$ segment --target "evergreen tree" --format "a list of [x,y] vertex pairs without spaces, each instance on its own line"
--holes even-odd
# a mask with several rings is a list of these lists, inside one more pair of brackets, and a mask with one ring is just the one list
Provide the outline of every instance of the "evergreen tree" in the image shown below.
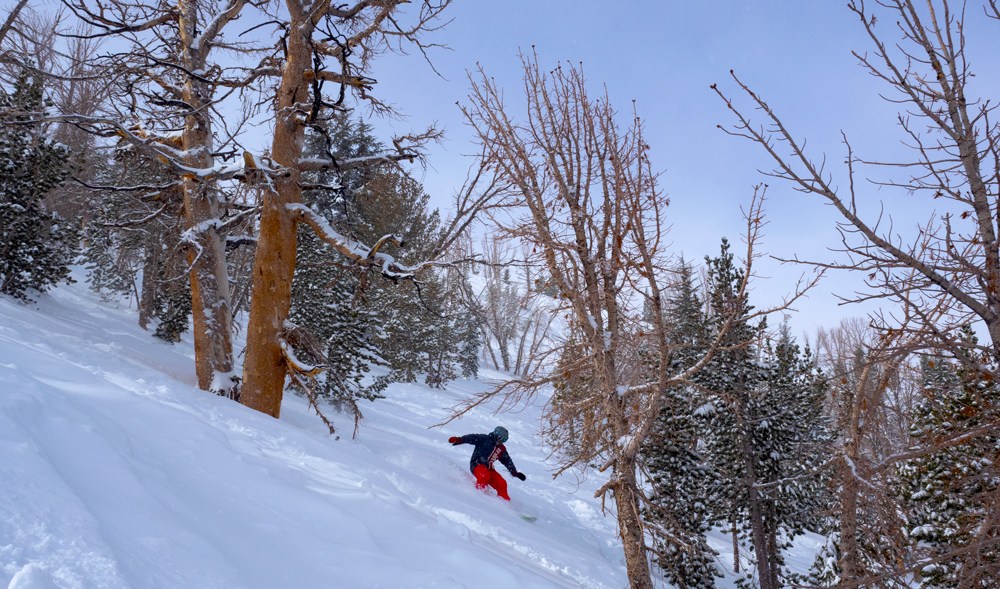
[[[397,380],[414,383],[421,374],[436,387],[453,378],[451,370],[442,365],[432,368],[431,357],[435,355],[434,345],[443,343],[446,347],[455,343],[439,339],[446,328],[451,302],[457,299],[442,277],[432,271],[424,274],[416,281],[395,281],[376,274],[369,276],[369,286],[365,293],[368,308],[379,318],[380,328],[376,335],[377,344]],[[364,242],[373,243],[385,235],[397,235],[406,246],[402,248],[388,244],[385,251],[409,265],[426,259],[439,229],[438,213],[427,211],[429,197],[418,182],[394,169],[379,170],[360,192],[356,202],[353,229]]]
[[[374,400],[380,398],[390,379],[384,376],[373,378],[367,376],[373,366],[385,364],[373,342],[377,323],[374,316],[357,303],[355,297],[358,286],[358,276],[343,272],[331,277],[324,266],[314,266],[300,263],[293,284],[293,301],[306,301],[304,305],[292,307],[292,321],[306,326],[311,334],[321,343],[324,362],[328,367],[322,376],[317,394],[341,410],[351,407],[358,400]],[[333,252],[320,250],[319,254],[333,257]]]
[[10,92],[0,89],[0,292],[24,301],[30,300],[26,292],[32,290],[43,292],[51,286],[69,278],[69,265],[73,262],[78,246],[78,232],[72,223],[47,210],[43,202],[45,195],[63,181],[68,173],[68,150],[50,140],[43,125],[31,121],[46,108],[41,77],[33,76],[26,68],[21,70]]
[[[666,391],[654,431],[642,448],[642,458],[650,477],[650,505],[643,514],[651,533],[654,557],[668,580],[679,589],[712,588],[721,574],[715,564],[715,553],[708,545],[705,536],[710,527],[710,511],[706,493],[711,487],[712,473],[698,447],[699,431],[696,413],[708,400],[696,387],[675,387]],[[671,373],[679,373],[695,364],[707,351],[710,343],[707,323],[692,275],[692,268],[682,260],[679,269],[679,277],[669,293],[666,314],[672,353]]]
[[803,530],[817,527],[820,508],[827,504],[820,465],[829,454],[830,435],[822,411],[825,394],[824,383],[810,351],[798,347],[785,324],[772,342],[764,335],[765,324],[751,325],[748,318],[753,308],[739,288],[743,281],[724,239],[720,256],[709,260],[710,329],[714,329],[736,310],[737,318],[722,349],[699,377],[705,388],[714,393],[714,400],[702,410],[705,454],[716,472],[715,487],[708,495],[712,500],[713,520],[729,524],[731,533],[751,543],[756,570],[751,569],[740,584],[745,586],[755,581],[765,587],[780,587],[789,583],[789,573],[784,566],[783,552]]
[[[142,250],[144,246],[144,232],[134,228],[125,229],[117,227],[136,212],[132,206],[133,199],[117,191],[94,190],[89,196],[92,202],[87,221],[83,228],[83,247],[82,256],[87,272],[87,282],[92,290],[106,300],[119,296],[127,296],[138,292],[137,279],[142,269]],[[113,158],[97,159],[92,164],[92,179],[95,184],[105,186],[114,182],[114,177],[124,172],[121,162]]]
[[818,530],[821,525],[821,515],[829,506],[832,500],[827,488],[823,465],[831,456],[832,438],[823,407],[827,391],[826,379],[816,365],[815,357],[808,347],[801,349],[790,333],[786,322],[781,327],[775,342],[769,347],[765,358],[766,376],[763,400],[767,408],[763,413],[767,426],[762,428],[765,435],[761,447],[764,479],[770,486],[766,494],[774,508],[774,517],[780,533],[791,539],[808,530]]
[[[385,365],[376,342],[379,322],[376,316],[366,305],[359,292],[362,282],[368,280],[357,268],[338,262],[338,255],[309,229],[299,227],[297,263],[293,281],[290,321],[306,328],[319,343],[323,363],[327,368],[320,377],[317,393],[339,410],[352,409],[358,417],[356,401],[379,399],[391,379],[384,376],[373,378],[368,376],[373,366]],[[328,171],[312,174],[307,179],[314,186],[302,194],[305,202],[337,229],[349,233],[357,193],[369,179],[368,170],[352,170],[342,173]],[[313,132],[307,134],[306,153],[316,155],[329,153],[340,159],[373,155],[379,148],[366,125],[339,116],[324,134]]]
[[166,262],[157,268],[156,287],[153,297],[154,313],[158,321],[154,330],[154,336],[171,343],[178,343],[181,339],[181,335],[187,331],[192,310],[192,302],[187,261],[182,255],[173,255],[168,257]]
[[[478,362],[478,334],[469,335],[468,315],[454,306],[459,299],[454,284],[430,272],[417,283],[392,281],[373,271],[364,271],[344,262],[311,231],[302,227],[298,235],[298,262],[293,283],[291,322],[308,329],[319,343],[327,369],[320,379],[320,395],[341,407],[356,407],[355,400],[379,398],[390,380],[414,381],[422,373],[431,386],[440,386],[457,376],[475,374],[469,359]],[[386,243],[380,251],[396,256],[405,263],[417,262],[428,256],[440,226],[438,212],[428,210],[429,197],[418,182],[398,169],[387,167],[322,172],[306,177],[311,188],[304,193],[305,201],[336,230],[363,243],[374,244],[387,235],[399,236],[405,248]],[[328,154],[339,160],[371,156],[383,151],[366,124],[339,115],[331,120],[326,131],[308,133],[306,154]],[[373,378],[370,373],[372,366],[388,366],[390,373]]]
[[[172,343],[179,342],[181,335],[187,331],[192,308],[188,262],[181,245],[182,229],[182,205],[180,192],[171,182],[162,164],[125,147],[116,151],[113,158],[96,167],[94,180],[101,186],[141,186],[150,187],[136,190],[100,189],[92,197],[95,203],[90,212],[91,219],[84,229],[85,246],[83,255],[88,271],[88,282],[91,289],[105,297],[136,294],[140,325],[144,329],[155,323],[154,336]],[[152,187],[166,186],[160,190]]]
[[[1000,480],[996,468],[1000,437],[994,432],[967,435],[997,421],[1000,392],[991,375],[996,373],[995,366],[988,370],[981,369],[986,358],[970,358],[958,363],[941,358],[930,358],[923,361],[924,398],[917,409],[911,433],[914,447],[928,448],[928,453],[902,464],[899,470],[903,501],[907,508],[910,535],[918,558],[934,560],[921,570],[921,586],[929,588],[969,587],[974,588],[995,587],[995,572],[1000,564],[1000,535],[990,521],[993,516],[988,498],[1000,492]],[[967,330],[967,350],[975,350],[975,337]],[[963,435],[967,437],[959,443],[946,445],[939,442]],[[962,564],[976,562],[975,568]]]
[[461,348],[455,345],[462,335],[459,320],[459,301],[448,297],[446,291],[447,283],[434,275],[431,280],[423,282],[423,290],[424,300],[440,310],[440,314],[434,313],[426,323],[425,352],[426,356],[425,381],[431,387],[441,388],[448,382],[460,376],[462,365],[459,355]]
[[728,317],[733,316],[732,325],[721,348],[698,377],[704,388],[712,393],[711,398],[697,413],[701,423],[703,452],[714,473],[711,487],[706,495],[710,504],[712,524],[723,524],[734,537],[734,543],[746,537],[749,531],[749,494],[757,491],[751,484],[755,481],[751,424],[752,394],[762,379],[761,371],[754,360],[757,353],[757,340],[765,325],[753,326],[748,318],[752,310],[746,295],[739,292],[743,277],[734,262],[727,240],[723,239],[719,257],[706,258],[708,285],[707,320],[711,337],[719,333]]
[[[430,386],[441,386],[460,375],[469,377],[478,367],[479,337],[474,321],[475,314],[463,304],[460,283],[467,278],[451,268],[447,273],[427,270],[415,281],[398,282],[376,274],[368,276],[364,294],[365,306],[378,320],[379,328],[374,334],[376,346],[398,380],[413,382],[422,374]],[[350,221],[344,228],[364,243],[374,243],[388,234],[400,237],[404,246],[386,245],[382,251],[393,255],[406,264],[414,264],[429,258],[441,228],[440,214],[429,208],[429,196],[415,179],[395,168],[382,168],[370,172],[363,186],[356,189],[346,208]]]

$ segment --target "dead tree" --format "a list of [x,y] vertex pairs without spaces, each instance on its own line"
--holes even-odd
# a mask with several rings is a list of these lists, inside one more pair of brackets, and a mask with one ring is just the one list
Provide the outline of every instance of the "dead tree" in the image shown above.
[[[610,478],[595,495],[614,504],[631,588],[652,588],[640,508],[644,499],[638,465],[639,449],[650,432],[662,402],[664,390],[689,378],[709,361],[721,338],[703,359],[681,374],[670,373],[670,349],[663,317],[663,289],[669,274],[666,246],[666,196],[659,187],[638,116],[631,112],[624,126],[606,95],[591,96],[580,69],[561,66],[546,74],[533,56],[522,57],[527,118],[515,124],[496,81],[481,70],[471,80],[473,89],[463,112],[504,182],[511,186],[507,200],[491,209],[494,222],[505,237],[526,243],[534,253],[532,262],[546,269],[574,337],[531,364],[536,369],[456,408],[456,415],[493,398],[502,398],[501,409],[531,397],[544,387],[586,381],[568,402],[548,405],[549,420],[572,422],[575,431],[569,444],[558,449],[563,461],[555,476],[569,469],[595,465]],[[749,226],[745,276],[749,277],[753,246],[762,221],[758,199],[748,213]]]
[[253,282],[241,403],[278,418],[286,375],[298,369],[283,340],[291,299],[291,283],[295,266],[296,226],[303,222],[350,263],[374,269],[393,279],[412,279],[420,268],[434,263],[433,259],[447,250],[455,238],[464,231],[481,205],[495,193],[488,166],[480,166],[456,197],[455,211],[428,261],[413,268],[401,265],[381,248],[399,238],[387,234],[372,244],[360,244],[333,230],[321,216],[302,204],[301,174],[306,171],[332,170],[341,172],[360,167],[416,160],[422,143],[438,136],[435,130],[393,140],[396,151],[372,157],[338,161],[331,152],[320,158],[306,158],[301,154],[306,126],[324,133],[324,111],[347,109],[347,96],[366,102],[378,112],[387,108],[371,94],[375,81],[368,76],[371,59],[381,52],[415,47],[424,53],[430,46],[422,38],[441,24],[439,19],[451,0],[424,0],[406,14],[401,10],[408,0],[364,0],[344,5],[323,1],[285,0],[286,15],[281,18],[283,56],[265,71],[280,78],[275,104],[275,126],[270,163],[259,170],[267,178],[262,205],[259,236],[253,271]]
[[4,18],[2,25],[0,25],[0,61],[5,62],[18,58],[14,55],[8,55],[3,48],[3,43],[13,29],[20,14],[27,4],[27,0],[19,0],[11,9]]
[[266,51],[239,40],[238,32],[226,31],[246,7],[261,4],[244,0],[211,1],[183,0],[173,5],[116,0],[109,3],[93,3],[88,0],[64,0],[63,5],[93,32],[67,34],[77,38],[112,38],[128,47],[125,51],[105,57],[102,64],[104,74],[113,80],[117,93],[114,113],[104,116],[89,116],[85,113],[64,113],[63,120],[96,133],[115,136],[131,147],[168,165],[176,180],[169,188],[179,187],[183,196],[184,231],[182,240],[187,252],[191,288],[197,380],[200,387],[235,399],[238,393],[238,376],[234,373],[231,296],[225,254],[228,207],[221,195],[219,181],[243,174],[239,158],[227,165],[220,160],[224,155],[233,161],[240,121],[222,122],[222,102],[236,90],[245,90],[260,76],[256,69],[238,63],[224,67],[212,59],[213,52],[220,49],[253,61]]
[[[985,378],[995,380],[1000,353],[1000,221],[995,213],[1000,204],[1000,127],[994,119],[997,101],[971,94],[973,77],[965,39],[967,18],[1000,18],[997,0],[988,0],[976,10],[944,0],[881,0],[870,10],[863,0],[848,3],[871,42],[871,53],[854,52],[864,70],[886,85],[885,99],[900,105],[897,121],[912,156],[901,161],[875,161],[859,157],[844,133],[845,167],[840,187],[825,168],[825,159],[817,159],[762,97],[733,74],[743,100],[759,112],[763,122],[752,121],[746,109],[716,86],[712,86],[737,119],[727,132],[751,140],[771,156],[776,165],[770,175],[788,182],[799,191],[825,199],[837,211],[844,258],[822,265],[864,274],[869,290],[852,300],[881,299],[894,306],[878,323],[884,330],[901,330],[916,347],[955,358],[972,371],[987,371]],[[991,574],[988,553],[1000,539],[994,515],[982,520],[977,541],[957,548],[947,557],[961,562],[962,587]],[[928,221],[910,233],[901,233],[884,211],[870,217],[863,215],[864,202],[874,202],[876,190],[895,190],[907,195],[907,208],[926,202]],[[984,346],[962,337],[962,329],[971,325],[982,329],[989,337]],[[984,513],[998,513],[996,492],[969,499],[984,506]],[[864,183],[859,177],[863,168],[867,177],[883,178]],[[989,362],[968,362],[985,354]]]
[[[82,34],[65,40],[59,35],[66,27],[64,13],[38,13],[29,9],[22,12],[10,22],[7,38],[0,38],[0,78],[10,81],[24,68],[32,69],[44,77],[47,95],[55,112],[68,112],[90,115],[100,112],[108,103],[108,87],[105,77],[91,67],[87,60],[101,49],[101,39],[84,38],[86,28],[80,27],[75,31]],[[52,139],[69,148],[71,174],[76,178],[92,181],[97,142],[96,137],[69,124],[52,124]],[[52,190],[46,197],[46,206],[66,219],[79,219],[86,223],[94,204],[88,200],[91,192],[76,182],[66,182]]]
[[[483,357],[489,359],[495,369],[520,375],[530,371],[532,358],[536,358],[548,339],[551,326],[555,316],[546,307],[545,301],[550,299],[537,291],[537,285],[532,283],[532,268],[523,262],[514,260],[514,253],[499,236],[490,235],[483,238],[480,245],[482,266],[482,288],[477,290],[466,284],[463,295],[468,304],[477,311],[483,345]],[[473,255],[470,243],[469,256]]]
[[[927,345],[952,350],[958,345],[957,328],[977,321],[986,327],[994,357],[1000,359],[1000,242],[994,213],[1000,193],[1000,127],[990,118],[995,108],[993,101],[966,95],[971,73],[966,57],[962,14],[953,13],[949,2],[929,2],[923,11],[910,0],[879,2],[893,12],[902,31],[903,43],[886,42],[877,14],[866,11],[863,1],[849,3],[873,44],[874,54],[855,53],[863,68],[882,81],[896,94],[888,98],[907,106],[897,119],[914,157],[910,161],[880,162],[858,158],[845,134],[847,184],[838,188],[823,164],[815,160],[763,98],[733,74],[733,80],[765,118],[764,126],[758,126],[718,86],[713,87],[738,120],[727,132],[757,142],[778,164],[770,175],[790,182],[796,189],[826,199],[840,215],[839,225],[848,261],[829,264],[837,268],[864,272],[871,290],[865,297],[881,297],[906,308],[917,317],[925,314],[926,300],[945,306],[935,313],[933,325],[927,320],[915,328]],[[891,188],[950,203],[906,242],[882,216],[863,219],[857,202],[871,199],[856,175],[859,166],[908,175],[906,179],[874,181],[875,188]]]
[[[906,343],[897,339],[902,332],[896,330],[892,335],[880,334],[861,319],[844,320],[836,329],[819,331],[817,342],[819,361],[830,382],[829,410],[838,453],[834,458],[833,482],[838,500],[835,510],[839,524],[837,531],[839,542],[839,588],[872,587],[900,588],[909,586],[906,576],[898,573],[898,563],[904,559],[901,513],[892,480],[893,469],[884,464],[884,459],[908,447],[906,438],[892,431],[900,428],[897,419],[906,417],[895,410],[894,403],[900,395],[908,395],[912,374],[908,364],[912,351]],[[909,424],[904,421],[901,431],[906,432]]]

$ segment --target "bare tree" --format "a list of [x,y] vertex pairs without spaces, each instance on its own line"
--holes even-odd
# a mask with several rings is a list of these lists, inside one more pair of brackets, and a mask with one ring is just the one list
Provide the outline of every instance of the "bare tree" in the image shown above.
[[913,373],[907,363],[912,351],[902,342],[881,335],[860,319],[844,320],[836,329],[819,331],[817,342],[819,360],[830,381],[830,411],[838,454],[835,458],[833,481],[839,501],[836,507],[837,533],[839,544],[839,587],[845,589],[861,586],[908,587],[906,575],[899,573],[898,562],[905,558],[905,542],[897,494],[893,485],[891,466],[887,469],[884,460],[907,447],[908,421],[902,424],[902,436],[897,419],[908,416],[893,409],[899,397],[912,395]]
[[[585,382],[567,402],[548,405],[550,420],[572,422],[576,432],[569,444],[558,449],[563,460],[555,476],[570,469],[594,464],[611,475],[595,496],[614,502],[631,587],[652,588],[640,508],[644,499],[638,469],[638,451],[652,428],[666,388],[683,382],[706,364],[722,339],[715,341],[710,352],[687,371],[671,374],[670,349],[663,317],[663,286],[669,275],[665,235],[667,198],[658,185],[640,120],[633,112],[624,127],[606,95],[590,96],[581,69],[561,66],[546,74],[533,56],[522,57],[527,117],[523,123],[514,123],[497,82],[480,69],[472,81],[472,91],[463,111],[502,179],[512,187],[507,201],[491,209],[499,230],[510,238],[526,242],[534,252],[534,261],[548,272],[574,337],[549,353],[547,362],[534,363],[536,370],[468,401],[456,415],[497,396],[503,399],[502,408],[529,398],[545,386]],[[754,244],[762,221],[758,199],[748,212],[748,246],[744,276],[749,277]],[[557,369],[552,358],[561,358]]]
[[[0,60],[0,78],[11,81],[25,66],[45,77],[46,97],[56,112],[92,115],[100,111],[108,102],[108,86],[104,77],[91,67],[89,59],[100,50],[100,40],[86,37],[86,27],[78,27],[75,31],[78,35],[65,39],[59,34],[67,28],[65,12],[39,13],[29,7],[10,22],[10,35],[0,43],[6,58]],[[53,125],[50,131],[54,140],[70,149],[70,172],[77,178],[91,179],[97,152],[94,148],[98,142],[94,136],[70,124],[58,123]],[[86,219],[93,205],[86,201],[91,192],[78,183],[68,182],[57,187],[46,196],[46,206],[66,219]]]
[[[411,279],[419,269],[432,264],[468,226],[482,204],[496,194],[488,166],[480,165],[456,196],[455,210],[427,262],[411,268],[400,264],[380,248],[399,238],[388,234],[370,245],[358,243],[334,231],[321,216],[302,204],[300,179],[303,171],[345,170],[417,159],[422,143],[439,137],[437,130],[393,139],[395,151],[371,157],[337,161],[329,151],[325,157],[304,158],[301,152],[306,125],[324,133],[324,111],[346,109],[345,97],[350,93],[380,113],[388,108],[370,93],[375,81],[367,76],[372,58],[382,52],[415,48],[425,54],[429,46],[422,37],[441,25],[441,16],[451,0],[424,0],[405,13],[406,0],[362,0],[345,6],[326,2],[285,1],[286,18],[282,20],[284,56],[275,62],[274,72],[281,76],[275,104],[276,121],[271,153],[274,164],[260,170],[268,178],[262,205],[259,240],[253,268],[253,283],[241,403],[275,417],[279,415],[285,377],[296,365],[283,341],[290,304],[290,286],[295,265],[296,225],[303,222],[350,263],[378,270],[392,279]],[[324,93],[327,82],[336,88],[335,98]]]
[[[817,160],[764,99],[733,74],[733,79],[745,98],[765,119],[761,126],[718,87],[713,86],[738,121],[727,132],[756,142],[777,164],[771,175],[792,184],[799,191],[825,199],[838,213],[844,259],[822,265],[863,273],[870,289],[853,300],[880,299],[896,305],[890,314],[878,316],[878,324],[888,335],[900,330],[915,347],[951,356],[974,372],[991,372],[984,377],[993,382],[1000,355],[1000,225],[996,212],[1000,200],[1000,128],[994,118],[997,101],[971,94],[973,77],[965,39],[967,18],[1000,16],[995,0],[967,13],[965,3],[956,6],[947,0],[880,0],[871,11],[862,0],[851,1],[848,5],[871,42],[871,53],[854,53],[864,70],[888,86],[887,100],[901,105],[897,121],[913,157],[902,161],[874,161],[858,157],[844,133],[846,185],[837,187],[823,160]],[[889,178],[868,183],[874,189],[893,189],[909,195],[907,207],[915,207],[919,197],[926,197],[929,220],[909,235],[900,234],[884,213],[866,219],[859,203],[875,200],[859,177],[862,170]],[[960,563],[960,586],[973,586],[991,574],[989,553],[1000,539],[996,518],[990,515],[977,523],[975,541],[954,549],[947,557]],[[965,498],[983,506],[983,513],[997,514],[997,493],[985,484],[982,496]],[[980,347],[962,333],[969,325],[984,329],[989,341]],[[997,415],[986,416],[987,421],[999,426]],[[929,448],[911,449],[911,453],[925,453]],[[971,361],[986,355],[988,362]],[[968,435],[986,435],[985,429]]]
[[[830,264],[837,268],[864,272],[872,292],[862,296],[888,299],[907,309],[907,313],[926,319],[913,328],[929,346],[953,350],[960,347],[957,329],[980,321],[988,331],[992,354],[1000,359],[1000,291],[1000,243],[994,210],[1000,189],[1000,127],[990,119],[995,103],[966,95],[971,73],[965,53],[963,13],[954,13],[948,1],[929,2],[922,11],[910,0],[892,0],[878,3],[896,14],[903,38],[902,44],[886,43],[876,23],[882,22],[859,1],[849,3],[874,46],[874,55],[855,53],[864,69],[887,84],[897,95],[887,98],[908,107],[897,116],[899,124],[914,153],[913,160],[897,162],[868,161],[857,156],[845,134],[847,188],[836,187],[823,162],[814,160],[770,106],[733,74],[735,82],[766,119],[766,126],[757,126],[716,86],[712,86],[738,119],[730,133],[757,142],[778,164],[770,175],[790,182],[801,192],[817,195],[831,203],[842,218],[839,227],[848,261]],[[870,220],[862,218],[857,204],[867,196],[857,178],[858,166],[909,174],[906,180],[874,181],[874,187],[891,188],[949,202],[944,213],[930,219],[908,244],[881,215]]]
[[522,294],[519,288],[519,282],[512,281],[510,275],[509,254],[496,236],[486,236],[482,242],[484,257],[484,287],[478,302],[482,310],[481,327],[483,331],[484,346],[492,359],[495,368],[506,371],[511,371],[511,342],[519,328]]
[[[555,316],[544,302],[550,298],[539,293],[532,280],[532,266],[514,258],[514,249],[506,245],[506,240],[497,235],[485,235],[481,242],[481,258],[482,288],[478,290],[469,285],[463,295],[469,306],[477,313],[484,348],[482,353],[496,369],[521,374],[527,374],[532,369],[532,362],[549,339],[550,328]],[[470,246],[468,257],[474,256]]]
[[[244,90],[261,77],[256,68],[245,67],[237,59],[225,66],[213,60],[213,52],[223,51],[252,61],[269,52],[240,40],[238,32],[226,31],[247,5],[262,4],[245,0],[182,0],[176,5],[116,0],[107,4],[85,0],[64,0],[63,4],[90,30],[66,34],[73,39],[114,39],[127,50],[103,57],[102,72],[114,82],[117,101],[111,114],[98,117],[85,112],[65,112],[60,118],[94,133],[116,136],[130,147],[166,164],[176,179],[162,190],[169,191],[179,187],[183,200],[184,232],[181,239],[187,250],[191,290],[197,378],[200,387],[235,399],[238,394],[232,347],[232,308],[225,252],[231,204],[226,202],[218,182],[242,174],[242,166],[221,164],[221,157],[235,158],[240,121],[222,122],[222,102],[236,90]],[[237,211],[236,221],[244,215]]]
[[[356,50],[364,56],[375,51],[386,42],[387,21],[398,9],[400,3],[361,1],[349,6],[334,5],[328,1],[314,3],[297,0],[287,0],[283,31],[284,60],[276,64],[275,73],[281,77],[275,100],[275,122],[271,156],[282,171],[269,177],[263,197],[257,252],[254,261],[253,280],[241,403],[278,418],[289,362],[282,342],[291,302],[291,287],[296,255],[296,227],[299,220],[307,221],[322,236],[328,236],[340,252],[356,260],[377,255],[377,249],[362,250],[321,224],[322,220],[301,203],[302,152],[306,123],[315,123],[327,101],[322,93],[324,83],[329,81],[339,87],[342,97],[347,88],[363,94],[373,83],[364,77],[364,64],[351,60]],[[349,165],[331,158],[318,163],[315,169],[343,169]],[[313,63],[322,64],[332,59],[337,69],[316,68]],[[402,151],[396,160],[413,159],[416,153]],[[327,41],[314,38],[325,32]]]
[[[13,27],[20,13],[27,4],[27,0],[19,0],[17,4],[11,8],[10,12],[6,16],[2,25],[0,25],[0,44],[2,44]],[[6,54],[0,54],[4,56],[6,60]]]
[[23,23],[26,19],[26,13],[31,11],[26,0],[19,0],[3,18],[3,22],[0,25],[0,72],[10,81],[12,72],[16,71],[28,62],[30,53],[24,53],[22,45],[24,40],[31,37],[23,29]]

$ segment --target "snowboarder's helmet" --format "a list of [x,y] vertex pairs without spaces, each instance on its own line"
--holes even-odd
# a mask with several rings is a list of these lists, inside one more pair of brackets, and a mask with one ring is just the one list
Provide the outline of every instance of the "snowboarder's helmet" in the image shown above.
[[501,426],[497,426],[492,432],[500,441],[502,443],[506,442],[509,438],[508,430]]

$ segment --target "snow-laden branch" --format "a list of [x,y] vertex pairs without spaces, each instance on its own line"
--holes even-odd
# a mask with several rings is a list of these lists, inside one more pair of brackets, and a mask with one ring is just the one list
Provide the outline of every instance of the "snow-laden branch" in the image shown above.
[[[186,162],[203,151],[203,147],[187,150],[172,146],[178,142],[175,136],[150,135],[134,127],[127,127],[120,122],[111,118],[72,114],[51,114],[36,112],[15,112],[5,114],[29,116],[26,121],[15,121],[19,124],[28,124],[40,122],[57,122],[70,123],[96,135],[107,137],[117,137],[133,148],[169,167],[173,172],[184,178],[197,180],[205,182],[222,180],[245,179],[253,176],[267,178],[287,173],[286,169],[266,157],[247,151],[243,152],[243,162],[220,162],[208,167],[189,166]],[[116,190],[132,190],[132,187],[120,188]]]
[[225,9],[213,18],[204,28],[202,33],[193,42],[191,49],[200,53],[203,55],[208,49],[209,45],[213,43],[220,32],[230,21],[238,17],[240,12],[246,3],[246,0],[230,0]]
[[431,263],[427,262],[412,266],[401,265],[393,256],[380,251],[385,244],[391,242],[402,246],[402,237],[394,235],[388,235],[381,237],[373,247],[369,247],[362,243],[340,233],[323,217],[302,203],[286,204],[287,210],[298,219],[309,225],[322,240],[344,256],[361,265],[378,267],[383,275],[395,279],[412,279],[417,271]]
[[286,361],[295,372],[308,376],[314,376],[324,371],[328,367],[321,365],[315,365],[306,362],[297,357],[291,345],[283,339],[280,342],[280,347]]
[[176,188],[181,184],[177,181],[172,181],[161,185],[143,184],[126,186],[104,185],[91,184],[85,181],[76,176],[72,176],[71,180],[83,186],[92,190],[123,192],[153,191],[156,195],[172,188]]
[[298,163],[300,170],[313,172],[318,171],[336,170],[342,172],[387,163],[395,163],[403,161],[413,162],[418,156],[416,153],[408,152],[389,153],[372,156],[342,159],[334,159],[322,157],[299,158]]

